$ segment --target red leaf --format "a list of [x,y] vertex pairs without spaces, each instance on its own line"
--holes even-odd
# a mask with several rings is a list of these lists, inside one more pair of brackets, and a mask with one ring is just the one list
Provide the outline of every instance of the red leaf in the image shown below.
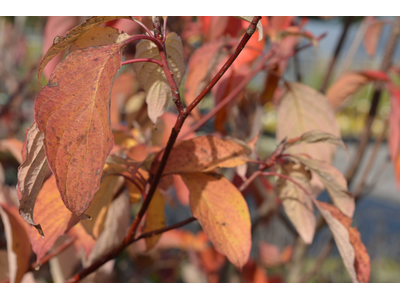
[[44,142],[49,165],[55,175],[62,199],[69,210],[79,216],[87,209],[100,184],[101,174],[105,161],[113,146],[113,137],[109,122],[109,94],[111,89],[112,79],[120,67],[122,57],[121,44],[110,44],[105,46],[88,48],[74,51],[61,63],[57,67],[53,73],[47,86],[43,87],[35,100],[35,119],[40,131],[44,132],[45,137]]

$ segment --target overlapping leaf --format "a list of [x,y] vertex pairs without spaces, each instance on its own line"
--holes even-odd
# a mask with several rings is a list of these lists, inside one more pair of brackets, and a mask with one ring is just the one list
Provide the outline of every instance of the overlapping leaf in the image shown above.
[[17,189],[19,196],[20,203],[19,210],[20,215],[30,224],[36,227],[40,230],[40,224],[36,224],[33,219],[33,213],[35,202],[44,181],[48,166],[43,143],[44,134],[37,127],[36,123],[33,123],[27,130],[25,136],[24,151],[22,151],[23,158],[23,162],[18,169],[18,184]]
[[36,221],[41,224],[45,236],[43,238],[34,227],[29,227],[29,236],[33,250],[37,256],[37,264],[41,260],[50,249],[59,236],[66,234],[73,226],[79,222],[80,218],[69,211],[65,206],[60,196],[60,194],[57,188],[54,176],[51,176],[43,185],[43,186],[37,197],[34,213]]
[[[138,77],[139,82],[146,92],[146,102],[148,106],[148,113],[149,117],[153,123],[156,123],[158,117],[162,115],[167,107],[168,101],[172,99],[172,93],[166,77],[161,67],[156,64],[148,62],[134,63],[134,69]],[[179,86],[185,70],[183,54],[183,48],[181,38],[175,33],[170,33],[167,37],[165,43],[168,65],[173,75],[175,82]],[[152,42],[148,40],[143,40],[137,44],[135,58],[151,58],[159,61],[161,60],[157,46]]]
[[[206,172],[218,167],[222,167],[231,168],[246,163],[251,152],[251,148],[244,143],[240,143],[234,140],[225,139],[220,139],[213,136],[201,136],[193,139],[177,143],[172,150],[170,157],[164,170],[164,174],[198,172]],[[159,163],[158,161],[152,165],[152,170],[156,170]]]
[[[315,219],[312,201],[304,191],[297,185],[290,181],[283,178],[279,178],[277,189],[278,191],[278,197],[282,202],[285,212],[290,220],[306,244],[311,244],[314,236],[316,220]],[[281,166],[280,173],[291,178],[309,191],[311,190],[311,186],[310,182],[311,176],[310,172],[305,169],[303,165],[290,162]]]
[[224,177],[216,174],[192,173],[185,173],[181,175],[190,192],[190,207],[194,217],[198,219],[208,237],[216,249],[227,257],[236,267],[241,268],[245,265],[249,257],[251,246],[251,223],[248,208],[245,200],[237,188]]
[[113,137],[109,122],[109,95],[112,83],[112,79],[120,67],[122,57],[121,44],[110,44],[104,46],[87,48],[74,51],[61,63],[57,67],[53,73],[47,86],[43,87],[35,100],[35,119],[39,129],[45,134],[44,144],[49,165],[54,173],[61,196],[67,208],[80,217],[88,207],[100,184],[101,174],[105,160],[113,146]]
[[337,246],[343,260],[345,266],[353,282],[369,282],[370,274],[370,259],[364,244],[363,243],[357,228],[351,227],[352,220],[343,214],[336,208],[332,205],[315,200],[314,202],[324,218],[333,234]]
[[54,37],[53,45],[50,47],[42,59],[39,66],[38,75],[38,80],[40,80],[41,75],[44,69],[50,60],[77,40],[81,36],[88,31],[96,27],[105,22],[116,19],[131,19],[131,17],[125,16],[126,17],[108,16],[98,16],[94,17],[91,17],[81,24],[73,28],[69,31],[62,37]]

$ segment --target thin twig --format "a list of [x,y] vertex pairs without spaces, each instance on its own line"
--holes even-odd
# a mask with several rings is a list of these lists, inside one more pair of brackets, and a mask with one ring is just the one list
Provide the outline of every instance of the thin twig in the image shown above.
[[159,61],[155,59],[147,58],[136,58],[138,59],[133,59],[121,62],[121,66],[128,64],[131,64],[141,62],[148,62],[157,64],[161,67],[164,65]]
[[322,84],[320,90],[321,93],[325,93],[335,65],[342,49],[345,40],[348,32],[348,30],[354,18],[353,16],[347,16],[349,17],[345,17],[345,21],[343,27],[342,33],[338,42],[336,46],[334,54],[332,57]]

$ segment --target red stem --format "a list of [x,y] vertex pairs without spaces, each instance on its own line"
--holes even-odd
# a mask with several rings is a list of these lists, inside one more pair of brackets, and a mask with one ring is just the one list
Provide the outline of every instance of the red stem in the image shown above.
[[121,61],[121,66],[128,64],[131,64],[141,62],[145,62],[156,63],[161,67],[164,65],[159,61],[154,59],[148,58],[136,58],[138,59],[133,59],[122,62]]

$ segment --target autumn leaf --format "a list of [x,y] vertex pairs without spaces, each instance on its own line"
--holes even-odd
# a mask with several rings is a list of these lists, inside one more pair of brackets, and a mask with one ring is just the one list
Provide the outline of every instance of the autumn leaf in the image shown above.
[[332,84],[326,93],[328,99],[333,108],[337,111],[344,107],[352,95],[357,91],[363,86],[373,81],[380,80],[386,81],[390,79],[384,72],[373,70],[366,70],[358,72],[349,72],[344,74]]
[[108,16],[100,16],[98,17],[91,17],[81,24],[75,27],[70,30],[62,37],[53,37],[54,39],[53,43],[44,56],[41,61],[39,66],[38,73],[38,78],[39,82],[43,70],[46,66],[54,57],[73,43],[81,36],[88,31],[96,27],[105,22],[116,19],[131,19],[131,17],[125,16],[126,17]]
[[[247,162],[249,156],[252,152],[249,146],[244,143],[240,143],[236,140],[224,139],[220,139],[213,136],[201,136],[193,139],[177,143],[172,150],[170,157],[162,174],[202,172],[206,172],[219,167],[232,168]],[[155,171],[158,166],[159,162],[155,161],[151,169]]]
[[20,215],[30,224],[34,226],[39,230],[41,230],[40,224],[36,224],[33,219],[33,213],[35,202],[44,181],[48,167],[45,151],[43,143],[44,133],[38,130],[36,123],[34,123],[26,130],[23,155],[23,162],[18,169],[18,179],[17,190],[20,202],[19,211]]
[[253,260],[249,260],[249,262],[244,266],[243,270],[242,275],[244,279],[244,282],[249,283],[268,283],[268,276],[265,269],[257,264]]
[[76,50],[90,47],[106,45],[116,43],[120,43],[130,36],[125,33],[119,33],[118,29],[111,27],[96,27],[81,35],[81,36],[70,45],[69,52],[70,53]]
[[341,172],[331,165],[325,162],[306,158],[302,156],[292,156],[317,174],[324,185],[332,200],[335,206],[343,213],[347,216],[351,218],[353,216],[355,208],[355,202],[354,197],[348,190],[347,186],[347,182],[344,176]]
[[34,213],[36,221],[41,224],[44,233],[44,237],[33,227],[29,227],[29,236],[32,246],[33,251],[37,256],[37,263],[40,263],[41,260],[50,249],[59,236],[66,234],[73,226],[79,222],[80,218],[75,215],[68,210],[63,203],[56,185],[56,181],[54,176],[52,176],[47,180],[45,182],[41,190],[38,195],[34,209]]
[[23,152],[23,143],[20,141],[16,139],[12,138],[8,139],[4,139],[0,141],[0,152],[7,152],[11,154],[19,163],[22,163],[23,158],[22,157],[21,152]]
[[284,251],[280,251],[279,247],[273,244],[270,244],[262,240],[259,243],[259,254],[260,260],[264,266],[269,267],[269,268],[279,266],[283,264],[288,262],[290,259],[293,251],[293,247],[291,245],[287,246],[282,250]]
[[[301,135],[309,131],[318,130],[340,137],[340,132],[335,117],[334,113],[328,102],[327,98],[313,89],[303,84],[291,82],[287,84],[288,86],[281,100],[278,108],[277,125],[277,140],[281,141],[285,138],[293,138]],[[325,143],[317,143],[313,144],[299,144],[288,149],[288,153],[294,154],[299,153],[305,153],[315,159],[331,162],[336,149],[336,146]]]
[[77,239],[74,242],[74,246],[77,252],[83,251],[85,253],[86,259],[89,256],[96,242],[93,238],[93,237],[88,234],[82,224],[87,223],[88,223],[86,220],[85,222],[81,222],[77,224],[69,230],[68,235]]
[[92,199],[100,184],[101,174],[105,161],[113,146],[113,137],[109,122],[109,95],[112,83],[112,79],[120,67],[122,57],[121,44],[111,44],[104,46],[87,48],[74,51],[61,63],[57,67],[50,78],[48,85],[42,88],[35,101],[35,119],[39,129],[45,136],[44,142],[48,163],[55,176],[62,199],[69,210],[79,216],[88,208]]
[[[21,282],[23,275],[27,272],[30,267],[30,262],[31,248],[28,236],[29,225],[20,217],[16,207],[4,203],[0,203],[0,213],[2,224],[3,222],[5,236],[7,243],[8,264],[10,283]],[[0,192],[4,194],[4,191]]]
[[[160,192],[156,190],[148,208],[146,215],[146,222],[142,233],[153,231],[165,227],[165,217],[164,210],[165,202],[163,197]],[[146,244],[146,249],[149,250],[153,248],[161,237],[161,234],[145,238]]]
[[375,55],[376,49],[380,39],[383,26],[384,22],[378,20],[371,23],[366,30],[363,42],[366,51],[368,55],[372,57]]
[[225,177],[215,174],[191,173],[185,173],[181,175],[190,192],[190,207],[194,217],[198,219],[208,237],[216,249],[227,257],[231,263],[240,269],[245,265],[249,257],[251,246],[251,224],[250,217],[246,201],[236,187],[229,182]]
[[[279,178],[277,189],[278,197],[281,201],[286,214],[305,243],[311,244],[314,236],[316,223],[312,201],[309,197],[300,187],[289,180],[283,178]],[[311,176],[310,172],[305,169],[303,165],[290,162],[280,166],[278,173],[285,175],[291,178],[309,192],[312,188],[310,182]]]
[[[158,117],[162,115],[164,112],[170,99],[172,99],[172,94],[170,86],[164,73],[162,68],[156,64],[147,62],[134,63],[134,69],[138,77],[139,82],[146,92],[146,102],[148,106],[148,113],[149,117],[153,123],[156,123]],[[182,42],[179,36],[175,33],[170,33],[167,37],[165,43],[168,65],[170,70],[173,74],[174,79],[178,87],[184,74],[185,67],[184,63]],[[154,43],[148,40],[142,40],[137,45],[135,58],[149,58],[161,61],[158,48]]]
[[317,207],[326,221],[330,229],[331,230],[340,254],[343,260],[345,266],[353,282],[362,282],[366,283],[369,282],[370,276],[370,259],[365,246],[362,241],[357,228],[351,227],[352,219],[341,213],[338,209],[331,205],[320,201],[314,200],[314,202]]

